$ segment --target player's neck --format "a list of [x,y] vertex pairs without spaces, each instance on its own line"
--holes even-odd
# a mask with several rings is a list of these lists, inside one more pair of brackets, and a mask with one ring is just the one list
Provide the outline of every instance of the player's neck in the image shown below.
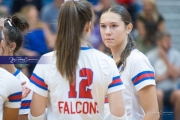
[[14,64],[5,64],[1,65],[2,67],[3,68],[9,72],[13,74],[16,72],[16,68],[15,68]]
[[81,41],[81,46],[88,46],[87,40],[83,39],[79,40]]
[[127,40],[125,41],[120,45],[115,47],[110,48],[112,49],[111,50],[113,57],[114,61],[117,62],[122,58],[120,57],[125,48],[127,44]]

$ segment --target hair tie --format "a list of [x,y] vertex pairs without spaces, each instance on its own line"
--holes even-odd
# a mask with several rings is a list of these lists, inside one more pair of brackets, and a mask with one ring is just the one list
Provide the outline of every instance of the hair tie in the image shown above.
[[7,20],[8,23],[11,27],[12,25],[12,19],[8,18],[7,18],[3,20]]

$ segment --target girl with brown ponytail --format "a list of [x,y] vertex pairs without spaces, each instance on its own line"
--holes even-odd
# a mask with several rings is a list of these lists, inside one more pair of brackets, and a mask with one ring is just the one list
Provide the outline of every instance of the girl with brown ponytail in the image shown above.
[[100,30],[103,41],[107,47],[111,49],[112,55],[112,57],[116,63],[116,64],[118,68],[122,79],[125,84],[126,90],[123,91],[123,98],[125,105],[125,107],[129,120],[157,120],[159,119],[157,99],[156,92],[154,74],[154,70],[145,55],[136,49],[135,44],[131,36],[130,37],[130,33],[133,27],[131,17],[128,11],[122,6],[118,5],[115,5],[111,7],[101,15],[100,22]]

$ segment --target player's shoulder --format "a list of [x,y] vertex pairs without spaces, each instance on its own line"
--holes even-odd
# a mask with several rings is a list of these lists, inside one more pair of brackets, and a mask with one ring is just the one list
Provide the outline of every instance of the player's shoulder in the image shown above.
[[17,78],[21,81],[19,82],[24,82],[24,81],[28,82],[30,80],[28,78],[21,70],[17,69],[14,75],[15,77],[16,75],[16,79]]
[[49,52],[45,54],[41,55],[44,56],[53,56],[55,53],[55,51],[50,51],[52,52]]
[[94,52],[93,54],[100,60],[102,61],[100,62],[105,62],[110,63],[115,61],[113,60],[111,56],[110,58],[110,55],[108,55],[98,50],[94,49],[93,48]]
[[141,64],[143,62],[147,63],[148,62],[149,62],[148,58],[140,51],[138,49],[134,49],[134,51],[133,49],[130,55],[129,55],[127,59],[127,63],[132,65],[133,64],[139,64],[137,63]]
[[9,79],[13,79],[17,80],[17,78],[15,77],[10,73],[6,70],[2,68],[0,68],[1,79],[2,78],[7,79],[7,82]]
[[[4,85],[4,88],[10,91],[16,90],[16,88],[21,89],[21,86],[19,81],[15,76],[4,69],[2,68],[0,68],[0,72],[1,76],[0,77],[0,81],[4,83],[1,85]],[[8,94],[8,91],[7,92]]]
[[38,64],[47,64],[45,65],[51,64],[56,57],[55,55],[55,51],[50,51],[52,52],[49,52],[45,54],[43,54],[40,58],[38,62]]

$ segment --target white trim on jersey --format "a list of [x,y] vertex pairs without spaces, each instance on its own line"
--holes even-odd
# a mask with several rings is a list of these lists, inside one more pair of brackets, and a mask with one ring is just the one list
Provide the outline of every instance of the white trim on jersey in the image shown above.
[[[28,114],[30,110],[30,106],[32,97],[32,91],[31,91],[26,98],[22,99],[21,101],[21,105],[19,113],[19,115]],[[21,82],[27,81],[26,82],[25,87],[26,85],[29,81],[29,79],[18,69],[16,69],[16,71],[13,75]]]

